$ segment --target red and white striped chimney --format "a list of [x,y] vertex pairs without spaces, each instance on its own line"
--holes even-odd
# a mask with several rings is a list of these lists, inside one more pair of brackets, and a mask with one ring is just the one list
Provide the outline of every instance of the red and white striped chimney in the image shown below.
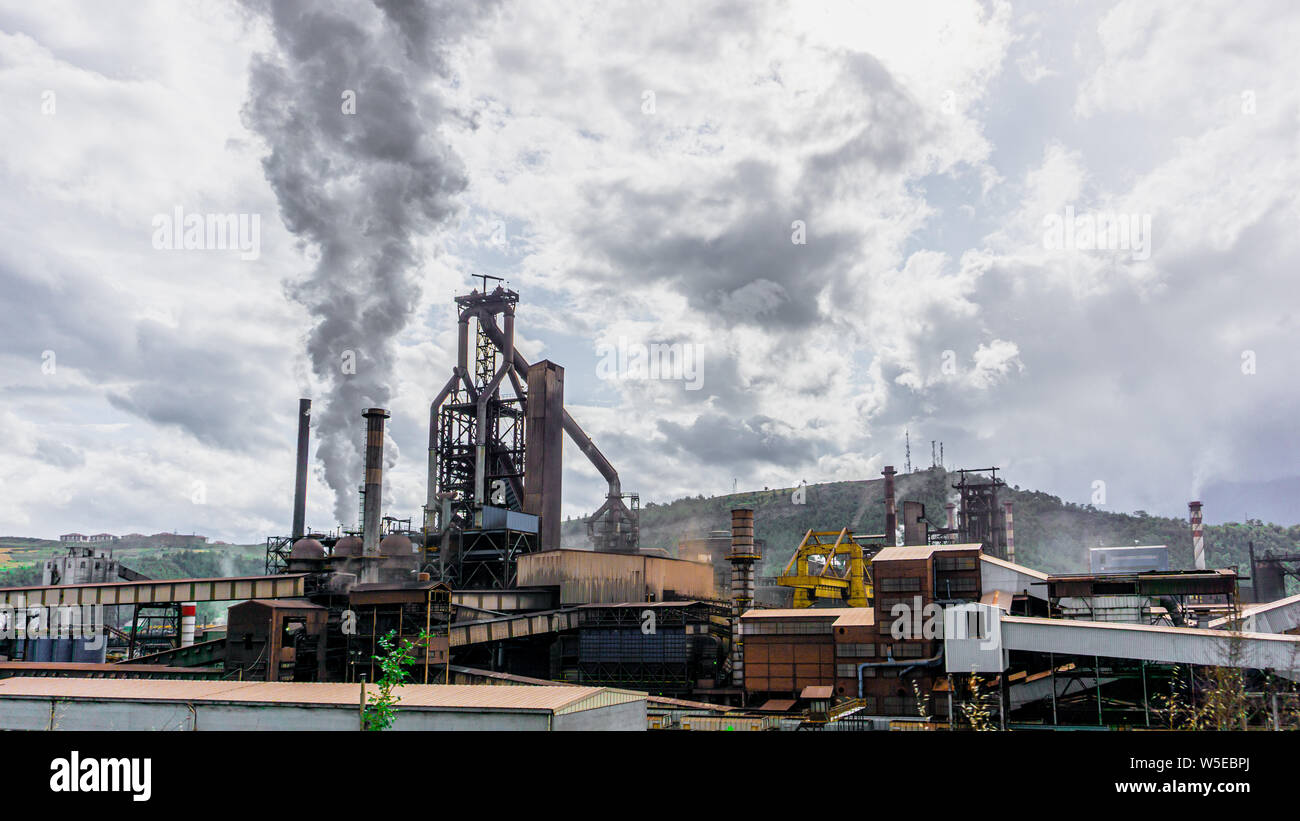
[[1012,501],[1004,502],[1005,535],[1007,560],[1013,562],[1015,561],[1014,533],[1013,524]]
[[1192,533],[1194,565],[1196,569],[1206,569],[1206,563],[1202,511],[1202,502],[1193,500],[1189,505],[1189,515]]
[[196,629],[196,604],[192,602],[186,602],[181,604],[181,647],[188,647],[194,644]]

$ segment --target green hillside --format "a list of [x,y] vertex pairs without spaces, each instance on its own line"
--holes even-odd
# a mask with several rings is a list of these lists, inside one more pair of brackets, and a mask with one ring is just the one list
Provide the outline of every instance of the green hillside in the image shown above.
[[[884,531],[883,479],[808,485],[805,505],[792,503],[793,487],[711,497],[682,498],[667,504],[646,504],[641,513],[641,545],[664,548],[674,555],[678,540],[707,535],[708,531],[729,529],[732,507],[752,507],[755,512],[755,535],[768,543],[761,575],[774,575],[784,566],[807,529],[828,530],[851,526],[857,534],[876,534]],[[1049,572],[1087,572],[1089,547],[1163,543],[1170,548],[1171,568],[1192,566],[1190,526],[1186,520],[1148,515],[1144,512],[1118,513],[1067,502],[1045,493],[1012,487],[1002,489],[1000,499],[1013,501],[1017,562]],[[1257,554],[1270,549],[1276,552],[1300,552],[1300,526],[1285,527],[1254,521],[1205,527],[1207,551],[1211,567],[1239,567],[1244,576],[1249,574],[1248,543],[1253,540]],[[896,499],[922,501],[931,524],[942,528],[945,520],[944,503],[955,495],[949,474],[939,467],[896,477]],[[561,535],[565,546],[587,546],[585,519],[565,522]]]

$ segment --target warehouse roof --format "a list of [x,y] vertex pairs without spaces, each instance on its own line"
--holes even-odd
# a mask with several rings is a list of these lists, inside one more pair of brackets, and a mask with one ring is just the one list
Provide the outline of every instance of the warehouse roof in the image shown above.
[[966,544],[934,545],[921,545],[886,547],[872,557],[872,562],[887,561],[912,560],[924,560],[939,552],[980,550],[982,546],[978,543],[968,543]]
[[857,607],[844,609],[834,623],[836,627],[855,626],[875,626],[875,610],[871,607]]
[[1049,574],[1023,565],[1018,564],[996,557],[985,554],[981,556],[982,561],[990,564],[1008,569],[1026,575],[1044,580],[1048,579]]
[[814,619],[836,619],[854,610],[861,610],[867,608],[788,608],[786,609],[751,609],[742,614],[741,619],[801,619],[805,620]]
[[[360,699],[360,684],[343,683],[255,682],[12,677],[0,681],[0,698],[59,698],[63,699],[294,704],[317,706],[357,705]],[[559,686],[429,685],[411,684],[398,689],[400,709],[407,709],[569,713],[615,704],[645,700],[645,694],[599,687]],[[367,692],[378,692],[374,684],[367,686]]]

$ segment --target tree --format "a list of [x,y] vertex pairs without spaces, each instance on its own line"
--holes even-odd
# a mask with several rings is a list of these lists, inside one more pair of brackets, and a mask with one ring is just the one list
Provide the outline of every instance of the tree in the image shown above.
[[390,631],[378,641],[383,653],[373,657],[380,664],[381,676],[376,683],[377,691],[370,693],[362,713],[362,730],[379,731],[390,729],[395,721],[397,704],[401,698],[395,691],[407,682],[410,676],[406,668],[413,662],[417,649],[427,647],[431,636],[427,631],[422,631],[414,643],[405,639],[398,641],[396,631]]

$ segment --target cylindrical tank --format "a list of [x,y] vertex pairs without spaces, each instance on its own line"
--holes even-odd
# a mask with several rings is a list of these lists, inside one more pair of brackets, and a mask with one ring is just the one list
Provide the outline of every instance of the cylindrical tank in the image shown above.
[[354,557],[360,555],[362,548],[362,540],[354,536],[345,536],[337,541],[333,550],[333,556],[338,557]]
[[382,556],[410,556],[414,551],[412,540],[403,534],[398,534],[394,533],[387,536],[383,539],[379,546],[379,551]]

